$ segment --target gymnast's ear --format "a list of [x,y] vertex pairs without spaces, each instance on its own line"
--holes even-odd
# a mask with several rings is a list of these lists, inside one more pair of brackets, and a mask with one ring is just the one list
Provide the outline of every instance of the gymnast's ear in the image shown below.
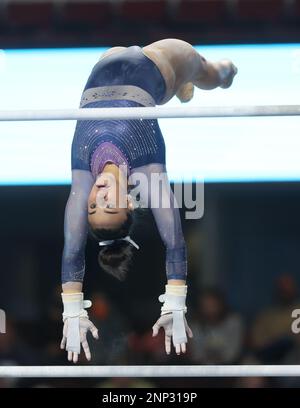
[[189,102],[193,97],[194,95],[194,86],[192,82],[188,82],[188,83],[182,85],[178,90],[176,94],[177,98],[183,103]]

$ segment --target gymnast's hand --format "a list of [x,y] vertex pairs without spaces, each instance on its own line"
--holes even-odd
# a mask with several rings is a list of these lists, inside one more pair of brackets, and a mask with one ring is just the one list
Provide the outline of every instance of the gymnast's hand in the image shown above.
[[183,285],[166,285],[166,292],[158,298],[163,304],[161,311],[161,316],[153,326],[152,328],[153,332],[153,336],[157,336],[160,328],[163,328],[165,332],[165,345],[166,353],[170,355],[171,349],[171,340],[173,341],[173,345],[178,355],[186,352],[187,335],[192,339],[193,334],[187,323],[185,316],[187,309],[185,305],[185,302],[187,290],[187,286]]
[[165,349],[167,354],[171,354],[171,339],[173,339],[173,344],[177,355],[181,354],[186,352],[186,348],[187,338],[185,332],[188,334],[188,337],[192,338],[193,336],[192,330],[190,328],[187,323],[185,316],[183,316],[183,324],[185,329],[184,335],[180,337],[176,336],[176,330],[174,327],[173,317],[173,313],[169,313],[171,314],[166,314],[160,317],[157,321],[152,328],[153,330],[153,336],[156,337],[161,327],[165,330]]
[[219,86],[224,89],[229,88],[232,84],[234,78],[238,71],[237,67],[229,60],[225,59],[222,60],[216,63],[216,66],[218,70],[221,84]]
[[77,363],[80,352],[82,346],[86,357],[89,362],[91,359],[91,355],[87,339],[87,333],[90,331],[95,339],[99,338],[97,329],[91,321],[89,320],[88,315],[85,309],[91,306],[91,301],[83,301],[83,293],[64,294],[63,292],[62,297],[64,306],[63,321],[64,321],[63,336],[61,343],[61,349],[65,349],[68,353],[68,360]]

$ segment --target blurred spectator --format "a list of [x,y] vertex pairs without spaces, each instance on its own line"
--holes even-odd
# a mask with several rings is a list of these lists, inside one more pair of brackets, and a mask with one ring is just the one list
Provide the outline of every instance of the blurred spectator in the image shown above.
[[[272,386],[271,383],[270,379],[266,377],[240,377],[235,380],[235,381],[233,385],[235,388],[267,388]],[[251,355],[246,355],[240,362],[240,364],[245,365],[259,365],[262,363],[255,356]]]
[[190,341],[190,356],[193,362],[200,364],[228,364],[237,362],[242,351],[244,336],[244,330],[242,321],[239,315],[230,311],[226,302],[222,294],[216,289],[211,289],[205,291],[199,298],[195,317],[191,324],[191,328],[193,332],[194,336]]
[[[90,297],[93,304],[91,309],[89,309],[89,315],[91,320],[98,329],[99,331],[99,340],[95,341],[92,337],[89,343],[92,355],[92,360],[93,364],[115,364],[127,353],[128,345],[128,335],[129,331],[125,316],[120,314],[116,306],[110,301],[106,295],[100,292],[96,292]],[[81,360],[84,361],[83,355],[81,355]]]
[[50,297],[50,301],[47,309],[46,318],[43,318],[40,324],[41,331],[40,335],[41,339],[41,345],[43,350],[44,356],[44,364],[54,365],[58,365],[65,364],[67,360],[65,354],[65,352],[60,349],[60,344],[62,336],[63,325],[62,316],[61,287],[61,285],[57,285],[53,290]]
[[0,381],[0,389],[3,388],[15,388],[17,386],[18,380],[13,378],[1,378]]
[[300,308],[300,303],[297,294],[297,286],[293,277],[289,275],[280,275],[275,282],[275,298],[274,303],[271,307],[267,308],[260,313],[254,322],[251,333],[252,346],[258,357],[265,363],[277,362],[281,359],[290,351],[293,346],[293,334],[291,330],[291,325],[292,321],[291,314],[293,309]]
[[[293,348],[289,351],[281,362],[281,364],[294,365],[294,364],[299,365],[300,365],[300,346],[299,341],[298,341]],[[300,377],[278,377],[276,380],[278,386],[286,388],[299,388],[300,386]]]
[[[32,365],[34,364],[38,364],[39,358],[39,353],[28,345],[21,336],[16,330],[15,326],[11,320],[7,320],[6,325],[6,333],[0,335],[0,366]],[[16,386],[20,383],[19,379],[13,378],[0,378],[0,388],[11,388]]]
[[6,333],[0,335],[0,365],[31,365],[38,364],[39,360],[38,352],[25,343],[20,333],[16,331],[14,324],[9,320],[7,320],[6,325]]
[[150,329],[142,333],[136,332],[132,332],[129,337],[129,347],[131,358],[135,364],[157,364],[163,363],[168,360],[168,356],[165,351],[165,334],[163,329],[160,329],[159,334],[155,337],[152,336],[152,328],[148,328]]
[[[103,380],[95,386],[98,388],[152,388],[156,387],[155,383],[149,379],[140,378],[120,377],[114,377],[108,378]],[[130,357],[128,353],[124,353],[117,362],[115,363],[119,365],[126,366],[131,364]]]
[[153,383],[149,380],[141,378],[136,378],[118,377],[114,377],[116,378],[111,378],[106,380],[98,385],[98,388],[154,388],[156,387],[154,383]]
[[235,384],[235,388],[268,388],[268,379],[265,377],[241,377],[239,378],[238,378]]

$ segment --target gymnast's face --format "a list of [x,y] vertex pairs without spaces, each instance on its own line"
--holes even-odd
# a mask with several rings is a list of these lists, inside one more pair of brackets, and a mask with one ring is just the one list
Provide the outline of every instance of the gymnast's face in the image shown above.
[[116,229],[126,221],[129,211],[132,210],[132,204],[128,197],[127,190],[127,179],[120,173],[113,168],[109,171],[105,171],[99,175],[90,193],[88,201],[88,219],[89,223],[93,229]]

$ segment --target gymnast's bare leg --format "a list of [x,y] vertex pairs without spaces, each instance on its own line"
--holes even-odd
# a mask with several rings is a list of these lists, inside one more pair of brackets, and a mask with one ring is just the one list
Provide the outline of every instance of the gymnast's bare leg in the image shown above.
[[206,90],[210,90],[218,87],[225,88],[230,87],[237,72],[237,69],[231,61],[226,59],[216,62],[211,62],[207,60],[202,56],[187,42],[177,39],[164,39],[151,44],[143,48],[143,52],[151,59],[153,60],[160,70],[167,84],[167,92],[164,99],[161,104],[167,103],[175,94],[182,102],[187,102],[192,99],[193,95],[194,86]]

